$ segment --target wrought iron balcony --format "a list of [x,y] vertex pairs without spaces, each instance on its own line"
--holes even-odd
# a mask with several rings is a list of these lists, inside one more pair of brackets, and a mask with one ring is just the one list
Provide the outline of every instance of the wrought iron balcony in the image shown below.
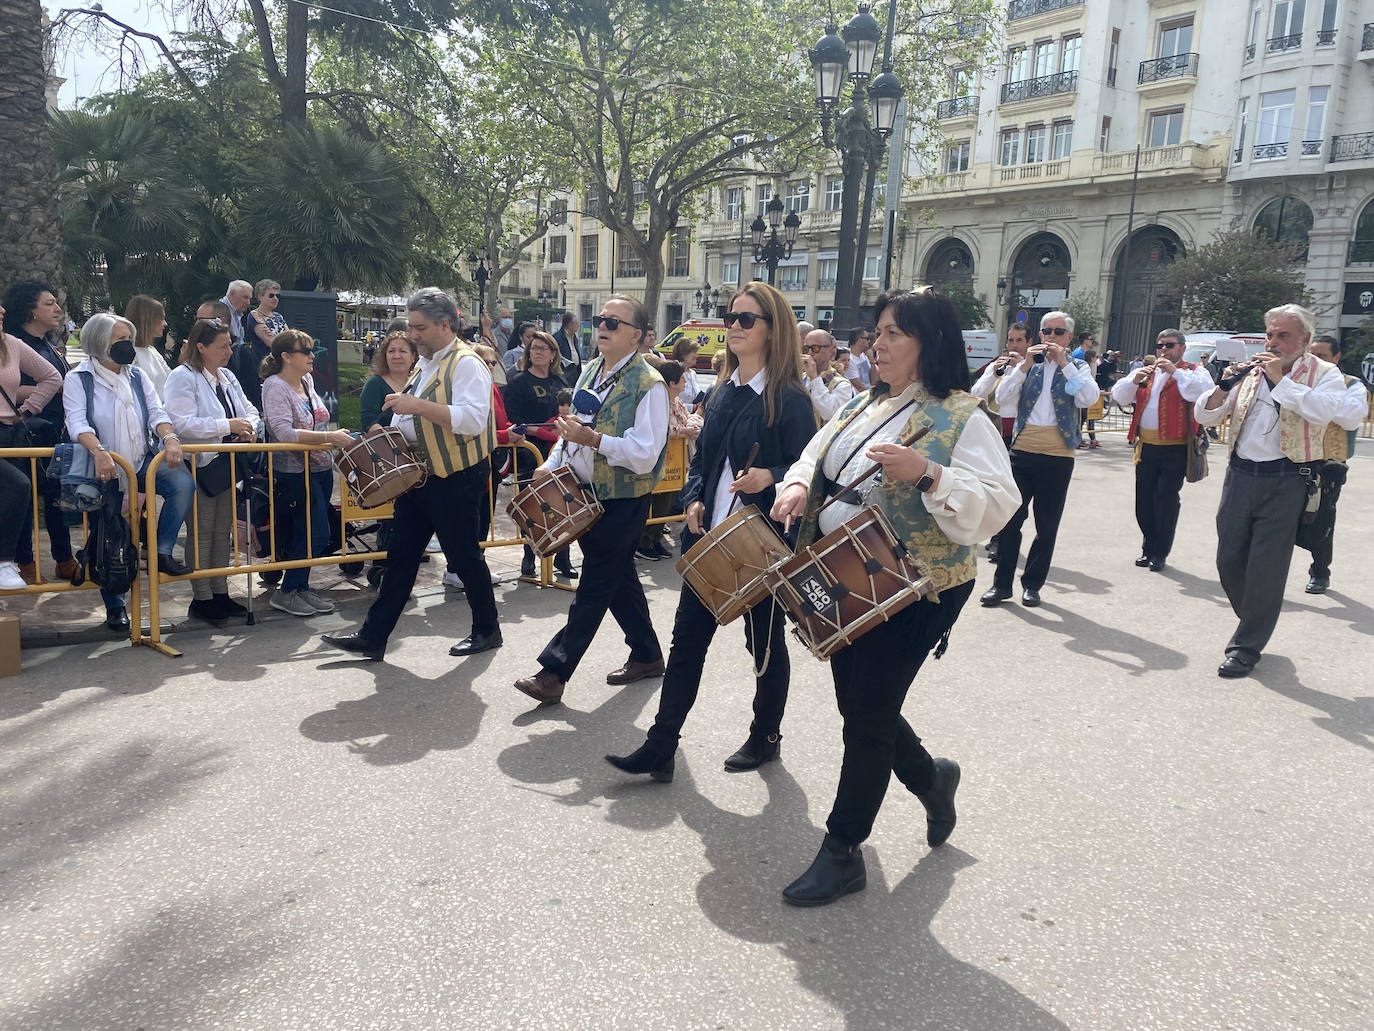
[[977,115],[979,108],[979,96],[965,96],[939,102],[936,111],[937,119],[947,119],[972,115]]
[[1323,141],[1319,139],[1317,140],[1306,140],[1302,141],[1301,155],[1305,156],[1311,156],[1320,155]]
[[1363,27],[1361,49],[1363,51],[1374,50],[1374,23],[1366,23]]
[[982,22],[975,18],[962,17],[957,19],[955,26],[956,37],[962,39],[972,38],[981,35],[986,31]]
[[1348,247],[1347,265],[1358,263],[1367,263],[1374,262],[1374,240],[1361,240],[1357,239],[1349,242]]
[[1302,41],[1302,33],[1297,33],[1283,36],[1268,38],[1266,45],[1266,53],[1274,53],[1300,48]]
[[1244,147],[1242,146],[1236,148],[1233,153],[1233,157],[1234,163],[1239,163],[1242,161],[1244,154]]
[[1253,42],[1246,46],[1244,54],[1244,61],[1248,62],[1254,59],[1256,52],[1256,46]]
[[1012,21],[1083,4],[1086,0],[1012,0],[1008,7],[1008,21]]
[[1367,160],[1374,159],[1374,133],[1362,133],[1333,136],[1328,161],[1335,162],[1353,160]]
[[1287,142],[1254,145],[1253,154],[1254,160],[1265,160],[1282,158],[1286,156],[1288,151],[1288,146]]
[[1002,104],[1075,92],[1077,87],[1078,71],[1058,73],[1020,81],[1006,83],[1001,87],[1000,100]]
[[835,290],[837,283],[837,277],[821,277],[818,281],[818,290]]
[[1327,46],[1334,45],[1336,37],[1336,30],[1332,29],[1318,30],[1316,42],[1318,46]]
[[1182,53],[1146,61],[1140,63],[1138,75],[1138,85],[1175,78],[1197,75],[1199,57],[1198,53]]

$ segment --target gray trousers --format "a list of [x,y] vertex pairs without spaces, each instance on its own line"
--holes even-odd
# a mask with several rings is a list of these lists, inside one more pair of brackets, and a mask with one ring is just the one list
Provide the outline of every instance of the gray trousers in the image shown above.
[[1306,479],[1292,462],[1262,463],[1259,470],[1243,468],[1233,459],[1227,470],[1217,517],[1218,544],[1216,562],[1221,584],[1240,623],[1225,650],[1228,656],[1234,655],[1252,663],[1257,661],[1276,627],[1300,519],[1307,497]]
[[[195,495],[195,506],[187,521],[188,532],[194,528],[198,532],[197,569],[218,568],[228,565],[230,556],[232,520],[234,514],[232,501],[234,494],[228,489],[212,498],[198,488]],[[229,592],[225,576],[190,581],[195,600],[210,601],[213,594],[224,594]]]

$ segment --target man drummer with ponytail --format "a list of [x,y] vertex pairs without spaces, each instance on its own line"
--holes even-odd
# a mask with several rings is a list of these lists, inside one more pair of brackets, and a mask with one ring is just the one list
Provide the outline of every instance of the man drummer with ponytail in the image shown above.
[[489,473],[489,457],[496,443],[491,376],[483,359],[457,338],[458,312],[455,300],[436,286],[422,289],[408,300],[408,333],[420,357],[404,392],[388,394],[382,404],[430,474],[422,485],[396,499],[391,546],[379,593],[358,633],[323,636],[324,642],[379,662],[412,589],[427,542],[437,533],[451,571],[461,577],[473,615],[471,634],[450,648],[450,655],[465,656],[500,647],[502,642],[489,570],[480,547],[479,519]]
[[566,464],[581,483],[590,484],[605,513],[578,541],[583,553],[582,575],[565,624],[539,656],[539,672],[515,682],[515,688],[544,704],[558,701],[609,610],[623,631],[631,652],[625,665],[607,675],[607,684],[622,685],[663,675],[663,657],[634,561],[635,549],[648,516],[653,487],[664,477],[668,429],[668,391],[662,379],[637,350],[649,324],[648,312],[640,301],[613,295],[592,320],[599,354],[585,366],[574,395],[572,416],[557,419],[561,439],[534,475],[535,483]]
[[[959,319],[949,301],[932,293],[891,292],[877,299],[877,338],[873,353],[873,388],[852,400],[818,433],[786,475],[771,516],[780,521],[801,520],[797,553],[873,504],[883,512],[911,559],[929,574],[935,593],[902,609],[830,657],[843,731],[844,753],[837,792],[822,846],[810,868],[783,891],[784,900],[798,906],[822,905],[867,886],[860,844],[868,837],[893,773],[927,810],[927,843],[941,846],[955,826],[954,796],[961,770],[951,759],[933,759],[901,714],[904,698],[929,651],[949,632],[972,591],[976,569],[975,546],[1001,527],[1021,503],[999,429],[970,389]],[[882,467],[876,475],[848,491],[845,487],[875,462]],[[914,448],[900,443],[922,429],[927,431]],[[840,499],[820,513],[822,504],[838,493]]]

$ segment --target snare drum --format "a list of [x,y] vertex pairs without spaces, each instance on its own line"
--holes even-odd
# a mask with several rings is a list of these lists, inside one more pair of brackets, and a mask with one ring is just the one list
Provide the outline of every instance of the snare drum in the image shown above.
[[428,475],[425,466],[416,459],[402,433],[393,427],[378,427],[366,433],[336,455],[335,464],[360,508],[374,508],[385,504],[423,483]]
[[870,506],[824,537],[767,572],[767,587],[796,624],[793,632],[822,661],[933,591],[932,583],[909,558],[905,546],[900,544],[880,509]]
[[679,573],[720,625],[726,625],[760,602],[769,593],[764,574],[793,554],[770,522],[756,506],[750,505],[732,514],[707,533],[680,557],[675,567]]
[[579,483],[569,465],[553,469],[550,476],[519,491],[508,504],[507,512],[525,537],[530,538],[532,550],[542,558],[555,554],[589,531],[601,517],[604,509],[589,485]]

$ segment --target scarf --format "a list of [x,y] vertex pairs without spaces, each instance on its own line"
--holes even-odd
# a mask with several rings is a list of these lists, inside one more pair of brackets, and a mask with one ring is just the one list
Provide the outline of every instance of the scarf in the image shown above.
[[[107,440],[102,433],[101,443],[108,449],[126,458],[135,469],[140,469],[147,452],[148,428],[143,422],[142,410],[134,396],[132,377],[127,367],[117,373],[111,371],[101,362],[91,359],[86,364],[95,377],[105,383],[114,394],[113,416],[114,420],[111,435]],[[121,471],[121,484],[127,491],[127,486]]]

